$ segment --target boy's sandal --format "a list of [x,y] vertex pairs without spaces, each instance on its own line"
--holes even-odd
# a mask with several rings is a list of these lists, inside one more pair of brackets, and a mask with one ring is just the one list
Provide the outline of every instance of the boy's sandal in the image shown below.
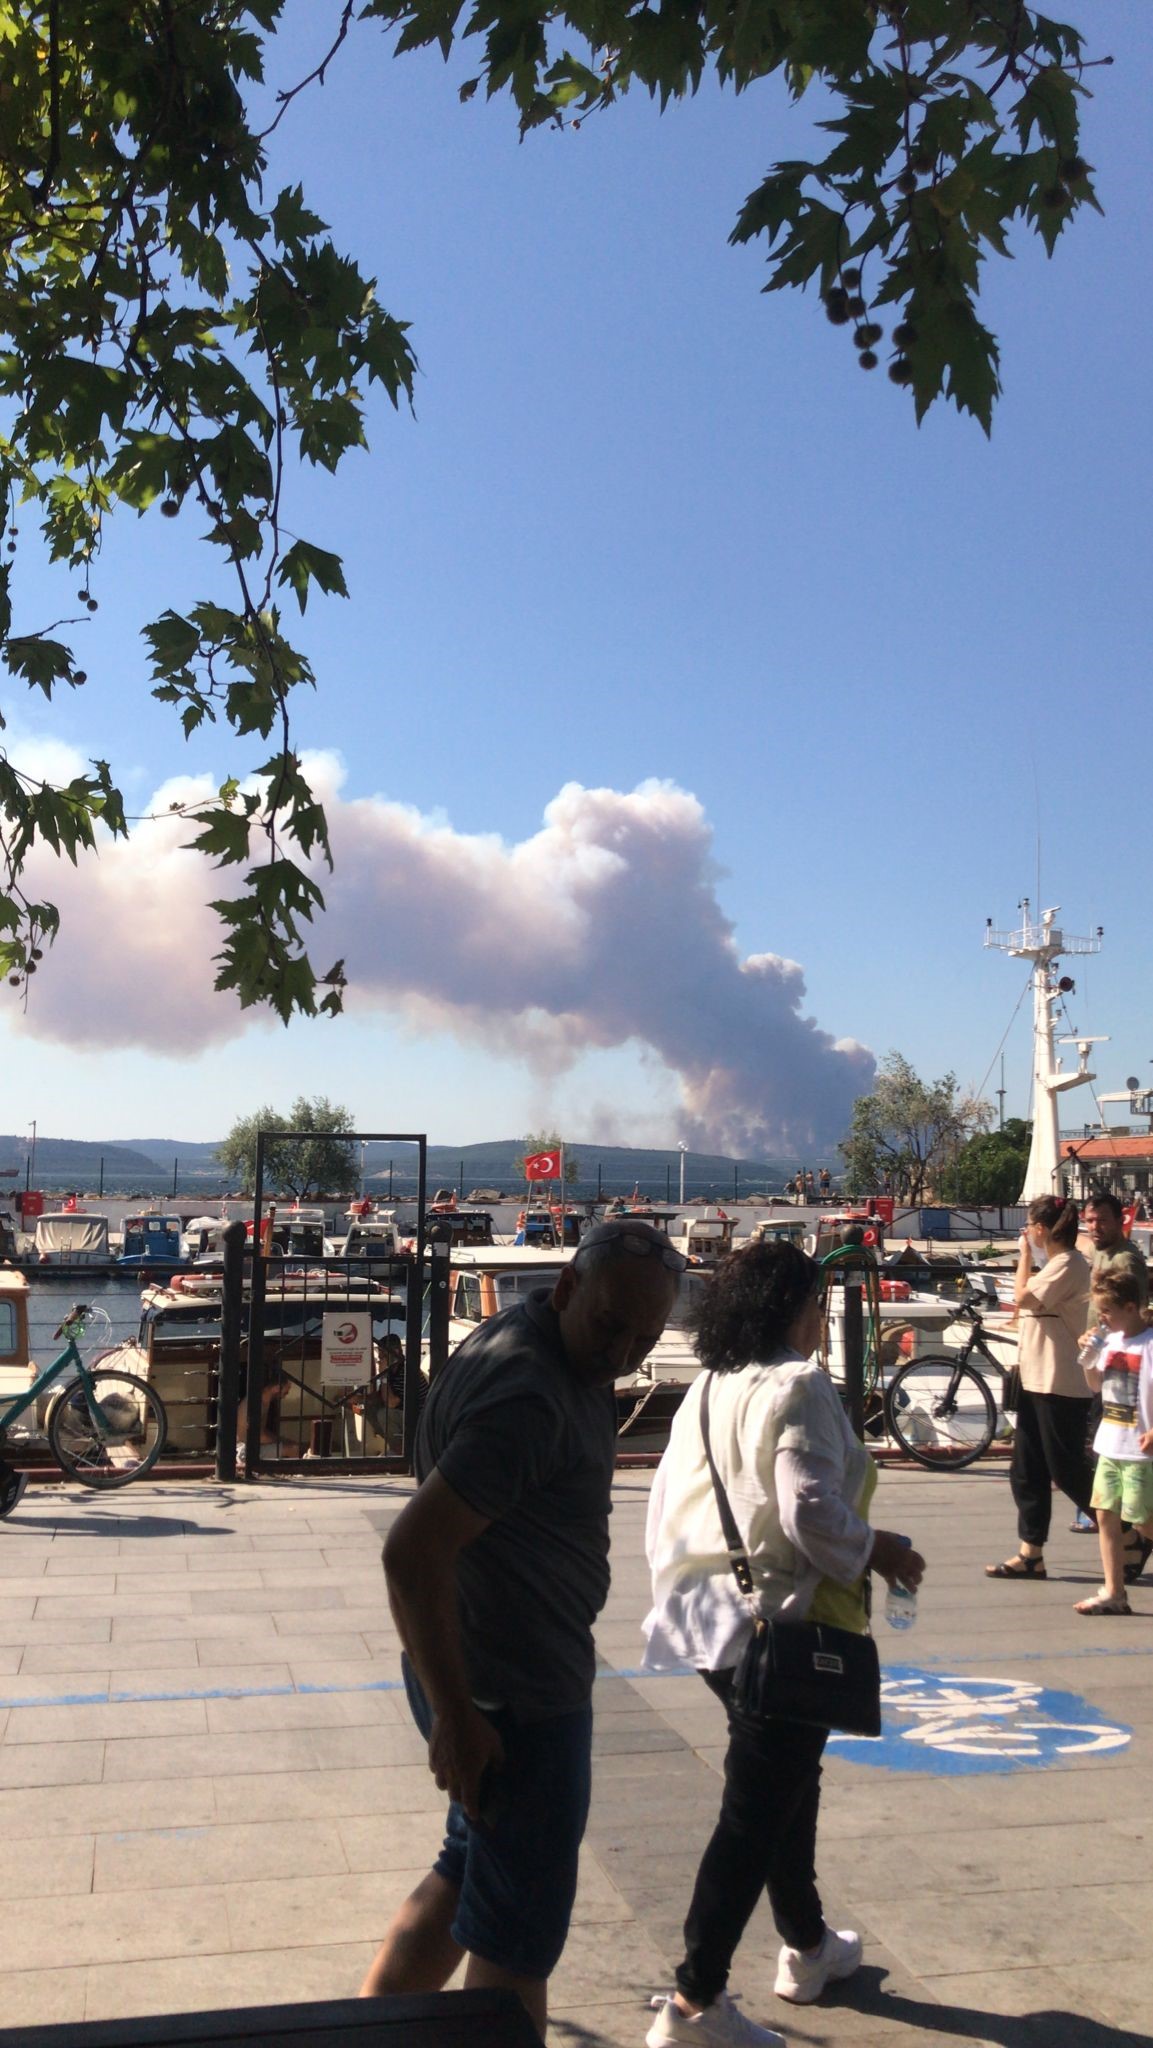
[[1124,1580],[1127,1585],[1136,1583],[1140,1578],[1149,1559],[1153,1552],[1153,1541],[1133,1530],[1130,1540],[1126,1541],[1124,1548]]
[[1086,1616],[1096,1616],[1131,1615],[1133,1611],[1124,1595],[1117,1597],[1110,1597],[1102,1593],[1090,1597],[1083,1601],[1076,1603],[1074,1611]]
[[1018,1554],[1012,1558],[1001,1563],[985,1566],[985,1575],[992,1578],[1045,1580],[1047,1574],[1043,1556],[1026,1556]]

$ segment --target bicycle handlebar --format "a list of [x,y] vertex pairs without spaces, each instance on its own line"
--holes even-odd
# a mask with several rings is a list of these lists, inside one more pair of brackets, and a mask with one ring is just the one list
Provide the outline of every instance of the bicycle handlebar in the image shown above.
[[954,1311],[953,1320],[966,1320],[972,1325],[976,1333],[983,1339],[1008,1342],[1015,1333],[1002,1330],[990,1329],[985,1322],[981,1310],[981,1303],[971,1297],[958,1302]]
[[74,1326],[89,1314],[91,1305],[84,1303],[75,1303],[66,1313],[57,1329],[53,1333],[54,1341],[63,1338],[72,1338],[75,1333]]

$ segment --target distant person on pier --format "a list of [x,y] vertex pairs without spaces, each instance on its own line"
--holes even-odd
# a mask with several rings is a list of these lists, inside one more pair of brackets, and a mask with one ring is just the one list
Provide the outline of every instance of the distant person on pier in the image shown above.
[[827,1167],[821,1167],[818,1177],[819,1181],[820,1197],[822,1203],[827,1203],[831,1196],[831,1178]]
[[547,2022],[547,1984],[566,1942],[591,1785],[592,1688],[596,1667],[592,1627],[609,1591],[609,1521],[616,1443],[613,1381],[637,1370],[664,1330],[686,1262],[660,1230],[623,1217],[588,1230],[550,1295],[544,1289],[486,1322],[458,1347],[429,1390],[416,1444],[417,1489],[393,1523],[383,1550],[389,1599],[405,1652],[402,1667],[413,1716],[428,1742],[429,1768],[449,1798],[445,1840],[435,1865],[396,1913],[362,1989],[366,1997],[440,1990],[464,1959],[466,1988],[506,1988],[517,1992],[543,2038]]
[[[1049,1534],[1054,1484],[1084,1513],[1090,1510],[1095,1465],[1086,1440],[1091,1396],[1078,1355],[1085,1334],[1090,1292],[1090,1266],[1076,1246],[1079,1223],[1077,1206],[1063,1196],[1051,1195],[1030,1202],[1026,1229],[1021,1234],[1014,1293],[1017,1311],[1021,1391],[1013,1442],[1010,1482],[1018,1513],[1019,1552],[1003,1562],[984,1568],[991,1579],[1045,1579],[1044,1547]],[[1044,1255],[1040,1270],[1034,1269],[1034,1252]]]

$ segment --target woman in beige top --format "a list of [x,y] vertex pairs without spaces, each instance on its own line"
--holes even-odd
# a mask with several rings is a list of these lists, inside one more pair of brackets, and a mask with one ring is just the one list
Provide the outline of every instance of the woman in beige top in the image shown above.
[[[1077,1356],[1086,1325],[1091,1267],[1076,1247],[1079,1220],[1076,1206],[1063,1196],[1048,1196],[1030,1203],[1015,1279],[1021,1387],[1009,1480],[1018,1511],[1019,1552],[1005,1562],[985,1567],[988,1577],[1045,1579],[1044,1549],[1049,1532],[1054,1484],[1082,1510],[1088,1513],[1093,1481],[1093,1460],[1087,1446],[1087,1421],[1091,1395]],[[1045,1253],[1045,1263],[1034,1271],[1033,1250]]]

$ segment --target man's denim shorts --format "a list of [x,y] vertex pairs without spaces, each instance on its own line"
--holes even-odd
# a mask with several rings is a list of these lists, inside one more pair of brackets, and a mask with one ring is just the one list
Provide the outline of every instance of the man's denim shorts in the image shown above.
[[[587,1820],[591,1788],[592,1705],[545,1720],[520,1722],[506,1709],[485,1711],[501,1737],[505,1754],[492,1823],[471,1822],[458,1802],[449,1803],[444,1844],[433,1868],[460,1893],[451,1935],[464,1950],[516,1975],[543,1980],[551,1975],[566,1942],[576,1890],[579,1852]],[[410,1707],[421,1734],[429,1737],[432,1711],[407,1657],[401,1665]]]

